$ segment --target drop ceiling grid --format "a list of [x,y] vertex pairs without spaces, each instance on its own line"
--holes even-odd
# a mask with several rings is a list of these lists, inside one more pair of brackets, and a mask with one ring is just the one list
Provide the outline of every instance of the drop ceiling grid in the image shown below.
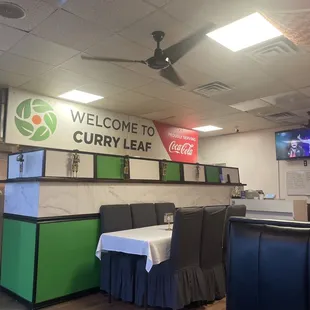
[[[81,51],[93,55],[101,53],[106,56],[108,51],[120,57],[138,57],[151,56],[155,44],[149,34],[158,24],[168,33],[163,45],[167,46],[179,40],[201,25],[202,17],[207,16],[220,23],[225,23],[233,16],[239,19],[241,5],[236,5],[237,1],[229,5],[234,10],[223,12],[218,1],[193,0],[188,8],[188,0],[163,0],[159,2],[151,0],[133,0],[143,4],[138,10],[130,7],[128,13],[119,25],[108,19],[101,21],[91,18],[96,12],[81,10],[86,1],[70,0],[64,6],[65,10],[58,9],[57,0],[47,0],[43,1],[27,0],[33,6],[35,2],[41,4],[34,8],[30,16],[39,11],[39,16],[33,16],[34,21],[17,26],[32,29],[31,35],[10,27],[6,30],[13,35],[7,35],[0,48],[6,51],[0,58],[0,83],[20,86],[31,91],[53,96],[73,88],[103,94],[106,98],[97,103],[97,105],[121,112],[157,119],[167,120],[174,124],[191,124],[195,122],[200,125],[202,121],[216,121],[231,115],[242,118],[248,115],[230,107],[231,104],[285,92],[308,86],[302,80],[308,77],[307,70],[300,66],[301,80],[289,78],[283,82],[281,78],[287,72],[283,69],[272,70],[276,65],[271,65],[269,70],[248,58],[243,58],[244,54],[234,54],[212,41],[204,42],[181,60],[176,67],[189,83],[184,88],[176,88],[158,76],[150,69],[135,65],[124,68],[118,65],[83,62],[79,59]],[[226,83],[234,89],[230,92],[210,99],[191,93],[192,89],[216,79]],[[38,57],[31,53],[30,41],[42,41],[33,45],[44,51],[50,46],[53,53]],[[116,0],[111,10],[122,16],[127,10],[118,11],[119,7],[125,3],[120,0]],[[232,127],[238,120],[234,118],[227,118],[227,126]],[[254,118],[254,123],[264,125],[264,120]],[[250,124],[243,120],[244,128],[250,128]],[[8,70],[8,79],[4,78],[4,69]],[[0,25],[0,34],[7,26]],[[17,63],[22,64],[19,71],[16,67]],[[87,4],[98,2],[91,0]],[[34,70],[28,70],[33,66]]]

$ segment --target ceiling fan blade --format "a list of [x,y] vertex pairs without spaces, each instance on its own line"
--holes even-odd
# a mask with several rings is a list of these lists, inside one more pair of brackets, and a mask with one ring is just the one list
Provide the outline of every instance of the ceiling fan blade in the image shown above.
[[147,63],[143,60],[134,60],[124,59],[108,57],[95,57],[82,55],[81,58],[84,60],[93,60],[97,61],[114,62],[131,63],[141,63],[145,64]]
[[211,31],[215,24],[211,23],[207,25],[199,29],[199,30],[192,34],[175,44],[167,48],[163,51],[166,57],[168,57],[172,65],[187,53],[205,38],[207,33]]
[[166,68],[161,70],[160,71],[160,76],[164,77],[165,78],[171,82],[178,86],[184,86],[185,84],[181,77],[178,74],[171,65]]

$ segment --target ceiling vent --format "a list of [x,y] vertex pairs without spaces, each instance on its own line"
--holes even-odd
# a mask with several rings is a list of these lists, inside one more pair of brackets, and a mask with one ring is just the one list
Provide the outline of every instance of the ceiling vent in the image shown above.
[[193,90],[193,92],[207,97],[212,97],[231,90],[231,88],[227,85],[221,82],[216,81],[208,84],[203,85]]
[[281,37],[274,40],[270,40],[261,44],[254,48],[247,49],[245,52],[248,56],[256,61],[261,63],[265,63],[277,57],[282,56],[293,55],[298,53],[302,53],[304,52],[285,37]]
[[284,112],[280,113],[277,113],[263,116],[268,120],[277,122],[278,121],[286,121],[292,118],[295,118],[296,116],[296,115],[290,112]]

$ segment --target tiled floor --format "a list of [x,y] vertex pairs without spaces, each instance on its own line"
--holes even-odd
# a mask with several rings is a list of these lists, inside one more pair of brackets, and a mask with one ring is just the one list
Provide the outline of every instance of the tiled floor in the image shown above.
[[[45,309],[48,310],[80,310],[84,309],[93,310],[106,310],[110,309],[115,310],[143,310],[143,308],[138,308],[133,305],[115,301],[114,300],[112,304],[108,304],[107,297],[106,297],[99,293],[97,294],[78,299],[73,301],[60,304]],[[0,291],[0,310],[26,310],[26,308],[5,294]],[[204,308],[210,310],[226,310],[225,300],[223,300],[214,304]]]

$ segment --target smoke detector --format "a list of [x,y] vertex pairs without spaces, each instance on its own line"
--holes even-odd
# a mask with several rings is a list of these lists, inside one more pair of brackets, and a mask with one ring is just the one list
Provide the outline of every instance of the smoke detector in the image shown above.
[[12,19],[21,19],[25,17],[26,15],[25,11],[22,7],[17,4],[11,2],[1,1],[0,4],[0,16],[5,18]]

